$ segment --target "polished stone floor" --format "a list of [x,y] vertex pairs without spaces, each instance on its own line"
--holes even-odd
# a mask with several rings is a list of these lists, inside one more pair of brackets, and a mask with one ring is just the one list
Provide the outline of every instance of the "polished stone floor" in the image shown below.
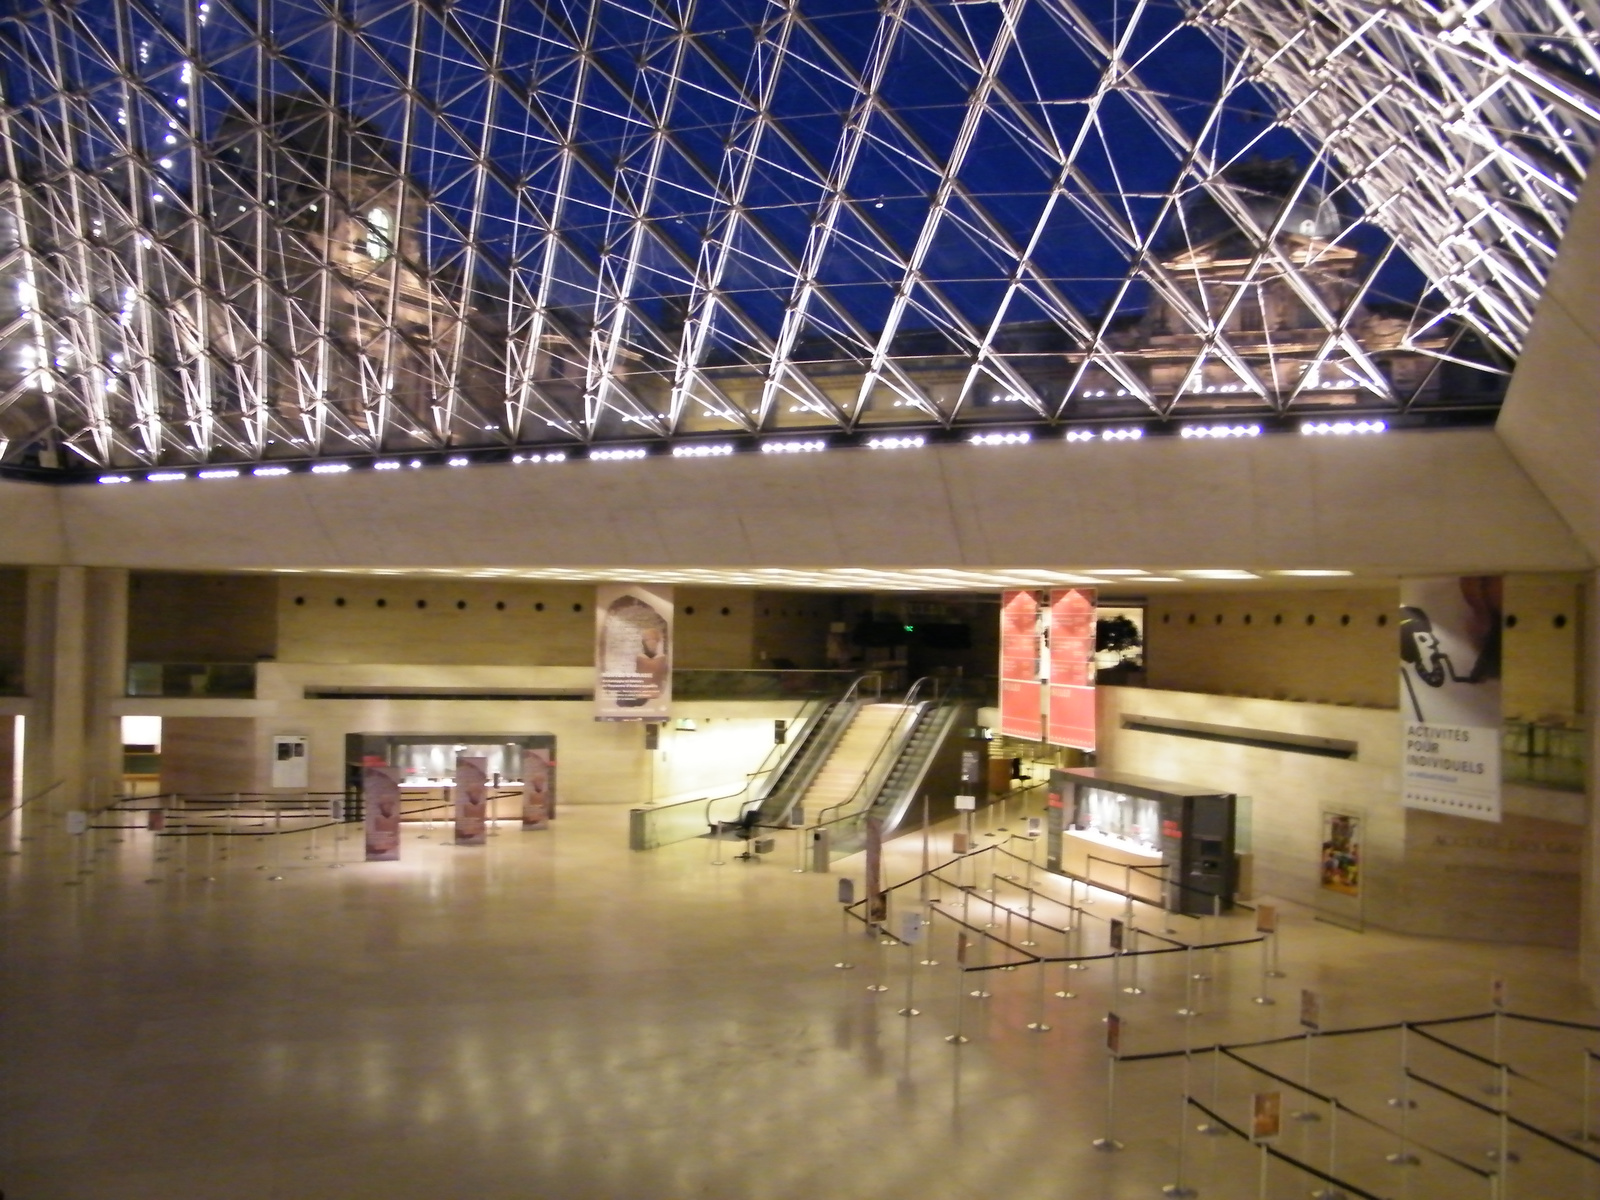
[[[1495,976],[1502,976],[1515,1012],[1597,1024],[1563,952],[1346,932],[1288,908],[1278,949],[1285,978],[1267,980],[1263,1006],[1260,946],[1140,957],[1137,995],[1115,991],[1108,961],[956,974],[954,937],[961,893],[941,884],[928,938],[910,950],[841,930],[836,879],[861,874],[858,860],[837,863],[833,875],[796,874],[788,841],[764,862],[716,864],[705,840],[630,854],[624,808],[574,808],[546,834],[504,827],[482,848],[455,848],[424,826],[407,827],[402,863],[354,864],[354,838],[331,869],[329,836],[256,839],[163,840],[185,850],[157,863],[148,831],[98,831],[92,845],[43,828],[0,861],[0,1186],[8,1200],[441,1200],[551,1197],[1103,1200],[1156,1196],[1177,1181],[1207,1197],[1303,1197],[1324,1184],[1274,1158],[1262,1190],[1259,1152],[1236,1135],[1200,1136],[1183,1088],[1235,1126],[1247,1125],[1254,1092],[1281,1089],[1284,1110],[1318,1111],[1319,1122],[1286,1121],[1275,1148],[1299,1161],[1327,1165],[1330,1110],[1252,1069],[1302,1082],[1307,1048],[1300,1040],[1220,1057],[1209,1046],[1297,1033],[1300,988],[1317,990],[1327,1030],[1484,1013]],[[1406,1081],[1398,1031],[1317,1039],[1310,1086],[1340,1100],[1334,1173],[1374,1197],[1491,1197],[1501,1129],[1491,1067],[1496,1035],[1486,1018],[1408,1034]],[[1576,1142],[1588,1058],[1600,1034],[1505,1019],[1500,1052],[1518,1071],[1510,1090],[1512,1115],[1562,1140],[1511,1126],[1512,1173],[1501,1200],[1600,1195],[1599,1143]],[[1007,936],[985,890],[1024,913],[1027,866],[988,853],[969,861],[968,923]],[[1089,907],[1081,945],[1012,915],[1011,943],[1099,955],[1122,901],[1101,893]],[[1108,1071],[1102,1017],[1112,1007],[1125,1019],[1123,1054],[1206,1049],[1118,1066],[1111,1132],[1124,1149],[1100,1153],[1089,1143],[1106,1132]],[[1243,915],[1219,923],[1173,920],[1176,939],[1251,939],[1253,920]],[[920,838],[896,841],[886,856],[891,883],[918,869]],[[1064,888],[1037,877],[1039,921],[1064,924]],[[983,942],[968,953],[969,968],[1021,956]],[[1169,923],[1141,908],[1139,926],[1158,935]],[[1115,983],[1136,985],[1127,961]]]

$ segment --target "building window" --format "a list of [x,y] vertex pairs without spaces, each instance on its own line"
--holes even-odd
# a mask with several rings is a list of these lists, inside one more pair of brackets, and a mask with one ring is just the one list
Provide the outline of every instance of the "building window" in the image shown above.
[[365,220],[366,230],[366,239],[365,246],[368,256],[378,263],[389,259],[393,249],[393,220],[386,208],[376,207],[367,212]]

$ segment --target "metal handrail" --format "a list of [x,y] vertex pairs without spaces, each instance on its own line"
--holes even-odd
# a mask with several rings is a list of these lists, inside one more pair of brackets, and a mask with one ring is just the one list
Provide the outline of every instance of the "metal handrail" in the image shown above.
[[[845,799],[822,810],[814,828],[830,822],[826,819],[826,814],[855,803],[868,780],[872,777],[885,750],[896,741],[896,736],[901,726],[898,720],[888,731],[856,787]],[[908,689],[900,706],[908,710],[918,702],[918,695],[924,684],[931,684],[934,695],[932,703],[938,703],[939,680],[935,677],[925,676],[915,681]]]
[[65,783],[65,779],[58,779],[32,796],[24,798],[0,815],[0,821],[4,821],[27,806],[42,798]]
[[836,714],[850,712],[853,705],[865,699],[857,694],[868,680],[872,680],[874,699],[881,699],[883,678],[880,672],[869,672],[857,677],[835,704],[822,725],[817,728],[816,734],[818,738],[816,759],[796,779],[797,801],[809,788],[811,783],[848,725],[840,725],[830,729],[829,725]]

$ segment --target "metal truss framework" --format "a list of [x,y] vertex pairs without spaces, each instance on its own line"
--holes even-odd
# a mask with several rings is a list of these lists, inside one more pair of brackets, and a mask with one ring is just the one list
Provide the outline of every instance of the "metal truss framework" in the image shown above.
[[1591,2],[1291,3],[1274,0],[876,0],[22,0],[0,19],[0,428],[4,460],[70,468],[241,461],[560,442],[902,426],[1491,409],[1523,338],[1600,130],[1600,13]]

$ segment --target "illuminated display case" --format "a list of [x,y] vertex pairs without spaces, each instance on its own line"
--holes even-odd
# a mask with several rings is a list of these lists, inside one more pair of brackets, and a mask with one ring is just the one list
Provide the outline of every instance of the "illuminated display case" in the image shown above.
[[1094,768],[1052,770],[1048,792],[1047,825],[1047,863],[1049,870],[1128,890],[1138,897],[1192,915],[1209,914],[1217,900],[1222,911],[1231,907],[1235,881],[1235,795],[1204,788]]

